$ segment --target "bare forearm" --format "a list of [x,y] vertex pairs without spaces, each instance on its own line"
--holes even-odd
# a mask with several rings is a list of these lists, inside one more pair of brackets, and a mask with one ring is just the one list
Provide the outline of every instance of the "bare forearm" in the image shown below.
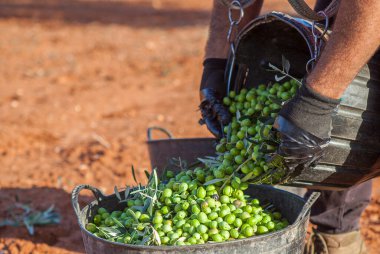
[[380,44],[380,35],[379,31],[380,21],[380,0],[374,0],[360,1],[358,0],[343,0],[341,4],[333,29],[333,33],[322,54],[315,68],[307,79],[307,83],[316,91],[321,94],[328,97],[337,99],[341,97],[349,84],[354,78],[360,69],[376,51]]
[[[228,18],[228,8],[220,3],[216,0],[214,0],[213,8],[211,18],[208,41],[207,40],[205,58],[226,58],[228,54],[229,46],[226,39],[229,27],[230,26]],[[259,15],[262,6],[263,0],[256,0],[255,3],[248,7],[244,10],[245,14],[243,19],[240,25],[240,28]]]

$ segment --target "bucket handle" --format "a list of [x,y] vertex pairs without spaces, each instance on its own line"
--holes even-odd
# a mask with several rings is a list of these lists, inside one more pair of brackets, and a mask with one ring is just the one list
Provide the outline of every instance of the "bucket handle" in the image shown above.
[[152,126],[147,129],[147,137],[148,141],[152,141],[152,131],[155,130],[165,133],[168,137],[170,139],[174,138],[173,137],[173,134],[168,130],[162,127],[156,126]]
[[93,194],[98,202],[102,201],[105,197],[103,193],[98,189],[89,185],[78,185],[73,189],[71,197],[71,200],[73,208],[78,219],[80,218],[80,213],[81,211],[80,206],[78,200],[79,194],[83,189],[90,190],[91,190]]
[[320,196],[320,192],[313,192],[308,198],[300,213],[297,218],[296,221],[297,222],[305,218],[308,213],[310,210],[312,206],[319,197]]
[[330,18],[334,16],[338,11],[339,10],[340,0],[332,0],[330,4],[321,12],[316,12],[308,6],[308,4],[304,1],[306,0],[288,0],[288,1],[298,14],[310,20],[319,21],[325,20],[327,16],[329,18]]

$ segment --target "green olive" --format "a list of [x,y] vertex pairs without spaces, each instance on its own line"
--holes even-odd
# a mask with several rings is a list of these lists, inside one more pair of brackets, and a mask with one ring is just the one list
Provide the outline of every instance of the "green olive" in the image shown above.
[[210,237],[212,237],[213,241],[218,242],[222,242],[223,241],[223,237],[218,233],[216,234],[214,234]]
[[234,159],[235,161],[238,165],[242,164],[244,159],[241,155],[237,155],[237,157],[236,155]]
[[218,222],[216,221],[209,221],[208,223],[208,227],[211,229],[216,229],[218,226]]
[[202,224],[201,224],[197,227],[197,231],[199,234],[203,234],[207,232],[208,230],[207,226],[206,226]]
[[228,230],[222,230],[221,229],[220,234],[223,238],[223,240],[228,240],[230,238],[230,234]]
[[252,227],[248,226],[243,229],[245,230],[242,230],[242,233],[245,235],[243,236],[250,237],[254,235],[254,231]]
[[161,224],[163,220],[163,217],[160,215],[155,215],[153,219],[153,223],[157,224]]
[[92,223],[87,223],[89,224],[85,224],[87,225],[85,226],[88,231],[92,233],[94,233],[98,230],[97,229],[96,225]]
[[206,194],[206,190],[202,187],[199,187],[197,190],[197,197],[199,198],[203,198],[201,199],[205,198]]
[[213,234],[218,234],[219,232],[220,231],[216,228],[211,228],[211,230],[210,228],[208,232],[209,236],[215,235]]
[[229,105],[231,104],[231,99],[228,97],[224,97],[223,99],[223,103],[228,106]]
[[98,215],[95,215],[93,220],[94,224],[99,225],[100,225],[100,224],[102,220],[102,216],[100,214],[96,214]]
[[273,218],[276,220],[280,220],[282,216],[281,213],[277,212],[274,212],[273,214]]
[[257,231],[258,234],[264,234],[268,232],[269,231],[267,227],[263,226],[258,226]]
[[230,201],[228,196],[226,195],[221,195],[219,199],[222,204],[228,204]]

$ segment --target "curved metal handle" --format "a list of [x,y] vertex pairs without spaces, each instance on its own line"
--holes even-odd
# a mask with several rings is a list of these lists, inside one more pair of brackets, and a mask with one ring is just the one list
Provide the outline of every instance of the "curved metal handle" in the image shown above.
[[149,127],[147,130],[147,137],[148,141],[151,141],[152,139],[152,132],[153,130],[157,130],[164,133],[168,136],[169,139],[172,139],[173,138],[173,134],[168,130],[162,127],[154,126],[153,127]]
[[[232,0],[219,0],[219,2],[226,6],[230,8],[237,9],[238,9],[238,6],[237,6],[233,4],[235,2]],[[238,0],[240,4],[243,8],[245,8],[251,5],[257,1],[255,0]]]
[[[310,20],[319,21],[325,20],[325,16],[321,15],[310,8],[307,3],[303,0],[288,0],[289,4],[293,7],[298,14]],[[326,8],[326,9],[322,11],[326,14],[326,16],[330,18],[336,14],[339,8],[340,0],[333,0]]]
[[80,211],[81,211],[78,200],[79,194],[83,189],[90,190],[91,190],[93,194],[98,202],[102,201],[105,197],[103,193],[98,189],[89,185],[78,185],[73,189],[71,197],[71,200],[73,208],[78,219],[79,219],[80,215]]
[[313,192],[309,197],[306,202],[300,213],[297,218],[295,222],[297,222],[305,218],[305,217],[310,210],[312,206],[319,197],[320,196],[320,192]]

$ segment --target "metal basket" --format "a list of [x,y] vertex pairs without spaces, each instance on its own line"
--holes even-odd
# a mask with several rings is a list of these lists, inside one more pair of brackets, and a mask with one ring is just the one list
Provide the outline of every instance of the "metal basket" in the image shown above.
[[[202,254],[229,254],[234,253],[257,254],[302,254],[311,207],[319,195],[318,192],[313,193],[307,201],[294,194],[268,186],[250,186],[246,193],[264,202],[269,202],[275,206],[290,223],[289,226],[279,231],[258,236],[219,243],[211,243],[188,246],[140,246],[107,241],[94,235],[85,229],[85,225],[92,220],[95,215],[98,208],[103,207],[110,211],[117,210],[121,210],[125,208],[125,204],[120,204],[115,195],[106,196],[98,189],[88,185],[79,185],[72,192],[72,204],[77,217],[81,231],[86,253],[91,254],[177,254],[189,253]],[[91,190],[96,199],[81,209],[78,202],[79,192],[84,189]],[[121,197],[124,198],[124,192],[120,192]]]
[[[156,169],[158,174],[161,175],[164,170],[170,163],[173,158],[180,159],[190,164],[196,162],[198,158],[215,155],[216,138],[174,138],[170,132],[164,128],[160,127],[150,127],[147,131],[147,142],[150,159],[152,168]],[[163,139],[153,139],[152,136],[153,131],[157,131],[165,134],[169,138]],[[180,169],[171,166],[171,170],[175,171]]]
[[[380,175],[380,119],[380,51],[363,67],[344,93],[339,111],[333,118],[332,141],[327,149],[326,154],[315,168],[309,168],[301,172],[294,180],[292,185],[330,189],[343,189],[363,182]],[[313,67],[312,62],[314,55],[313,22],[276,12],[272,12],[256,19],[251,22],[240,32],[235,44],[235,58],[230,60],[230,84],[231,90],[239,91],[243,87],[251,87],[262,83],[266,84],[276,82],[274,73],[268,70],[269,63],[280,68],[282,68],[283,56],[291,63],[290,74],[297,78],[303,78],[307,73],[307,67]],[[314,31],[320,35],[322,39],[319,50],[323,50],[324,45],[327,41],[330,31],[324,32],[320,25],[316,24]]]

